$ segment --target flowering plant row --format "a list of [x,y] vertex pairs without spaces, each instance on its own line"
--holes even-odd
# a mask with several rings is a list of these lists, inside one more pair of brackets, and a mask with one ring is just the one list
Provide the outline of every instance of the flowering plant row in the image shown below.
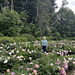
[[66,72],[72,69],[75,69],[75,55],[68,55],[73,52],[74,52],[74,41],[69,41],[71,42],[64,40],[66,41],[54,41],[50,42],[52,41],[48,42],[48,44],[47,53],[43,53],[42,49],[41,48],[41,41],[24,42],[20,43],[22,42],[4,42],[0,44],[0,71],[1,75],[3,73],[5,75],[44,75],[42,74],[47,75],[66,75]]

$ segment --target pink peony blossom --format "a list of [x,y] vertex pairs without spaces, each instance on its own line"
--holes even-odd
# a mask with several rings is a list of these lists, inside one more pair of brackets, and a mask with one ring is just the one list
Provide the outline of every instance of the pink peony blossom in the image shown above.
[[62,56],[65,54],[62,52],[61,55]]
[[29,73],[29,75],[33,75],[31,74]]
[[26,69],[29,71],[29,68]]
[[53,46],[56,47],[56,46],[57,45]]
[[21,65],[20,68],[23,68]]
[[12,72],[11,75],[14,75],[15,73],[16,72]]
[[62,68],[60,74],[65,75],[66,75],[66,73],[63,67]]
[[49,64],[52,66],[53,66],[53,63]]
[[75,65],[75,62],[72,63]]
[[37,75],[37,70],[33,70],[34,74]]
[[58,65],[62,64],[61,63],[61,61],[59,61]]
[[66,69],[68,68],[68,64],[66,62],[64,65],[65,70]]
[[69,62],[70,61],[74,58],[68,58]]

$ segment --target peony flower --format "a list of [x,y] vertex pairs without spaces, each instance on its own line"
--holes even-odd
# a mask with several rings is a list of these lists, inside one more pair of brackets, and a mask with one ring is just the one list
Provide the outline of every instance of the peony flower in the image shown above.
[[24,75],[26,74],[21,74]]
[[53,66],[53,63],[49,64],[52,66]]
[[19,59],[19,56],[16,57]]
[[33,68],[30,68],[30,70],[33,70]]
[[58,67],[59,71],[61,69],[59,65]]
[[14,50],[10,51],[13,53],[14,53]]
[[11,55],[13,53],[11,52],[8,54]]
[[33,57],[29,57],[30,61],[32,58]]
[[29,52],[30,54],[32,53],[30,52]]
[[33,75],[31,74],[29,73],[29,75]]
[[58,51],[57,54],[60,54]]
[[37,70],[33,70],[34,74],[37,75]]
[[19,59],[23,58],[22,54],[20,57],[19,55]]
[[14,75],[15,73],[16,72],[12,72],[11,75]]
[[26,69],[29,71],[29,68]]
[[30,62],[30,64],[35,64],[32,62]]
[[37,65],[36,63],[35,68],[37,68],[38,70],[39,66],[38,63]]
[[69,62],[70,61],[74,58],[68,58]]
[[14,42],[14,45],[16,45],[16,42]]
[[62,68],[60,74],[65,75],[66,75],[66,73],[63,67]]
[[56,47],[56,46],[57,45],[53,46]]
[[3,47],[0,47],[1,50]]
[[20,68],[23,68],[21,65]]
[[4,46],[4,44],[1,44],[1,46]]
[[65,54],[62,52],[61,55],[62,56]]
[[25,58],[24,59],[25,61]]
[[9,61],[5,59],[4,64],[8,62]]
[[36,53],[36,51],[33,52]]
[[26,49],[22,49],[22,51],[26,51]]
[[2,57],[0,57],[0,60],[2,60]]
[[7,73],[11,72],[10,71],[10,69],[7,69]]
[[17,57],[15,56],[17,55],[13,55],[13,58]]
[[22,48],[21,46],[20,48]]
[[72,63],[75,65],[75,62]]
[[56,60],[59,61],[59,59]]
[[70,51],[71,53],[71,50]]
[[61,63],[61,61],[59,61],[58,65],[62,64]]
[[26,51],[29,52],[29,50]]
[[8,57],[8,61],[10,58],[11,57]]
[[66,69],[68,68],[68,64],[66,62],[64,65],[65,70]]
[[16,48],[15,49],[16,51]]
[[19,53],[19,50],[17,50],[16,53]]
[[12,46],[14,44],[11,43],[10,45]]
[[58,52],[61,53],[61,51]]
[[67,53],[68,55],[68,51],[64,51],[66,56]]

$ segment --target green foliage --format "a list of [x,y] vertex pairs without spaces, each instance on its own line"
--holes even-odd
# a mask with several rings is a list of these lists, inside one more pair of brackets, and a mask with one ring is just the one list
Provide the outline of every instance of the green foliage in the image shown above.
[[35,40],[34,36],[33,36],[29,34],[23,34],[19,37],[21,37],[25,38],[23,37],[27,38],[28,41],[34,41]]
[[[74,35],[74,31],[75,27],[74,28],[75,21],[74,23],[75,17],[75,16],[73,12],[73,11],[68,8],[66,8],[62,7],[58,12],[57,14],[57,18],[59,23],[55,26],[60,34],[62,35],[60,36],[66,37],[70,37]],[[73,28],[72,29],[72,27],[73,27]]]
[[19,30],[19,29],[16,25],[15,27],[11,27],[8,29],[8,33],[7,31],[8,36],[13,36],[11,37],[18,36]]
[[[13,11],[7,10],[4,9],[2,12],[1,14],[0,12],[0,32],[4,34],[5,36],[9,35],[7,36],[17,36],[18,34],[18,32],[19,30],[18,31],[20,20],[19,14],[15,11],[11,10]],[[17,28],[17,29],[16,30],[16,28]],[[14,29],[15,29],[15,30],[14,31]]]
[[0,37],[3,37],[5,35],[1,33],[0,32]]
[[11,0],[1,0],[0,3],[0,10],[1,8],[0,13],[0,33],[4,35],[1,36],[5,35],[3,36],[12,36],[12,37],[21,35],[22,34],[28,34],[32,35],[37,38],[37,37],[46,36],[52,36],[54,40],[60,40],[62,38],[70,37],[74,37],[75,35],[75,17],[74,13],[71,9],[64,7],[68,2],[66,0],[62,1],[62,6],[58,12],[55,12],[55,10],[57,7],[56,2],[55,4],[55,0],[13,0],[14,10],[12,10],[10,11]]

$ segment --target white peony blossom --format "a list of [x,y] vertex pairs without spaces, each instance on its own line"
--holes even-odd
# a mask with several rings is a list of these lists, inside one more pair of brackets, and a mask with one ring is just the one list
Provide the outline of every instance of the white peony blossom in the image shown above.
[[14,44],[11,43],[10,45],[12,46]]
[[8,62],[9,61],[5,59],[4,64]]
[[29,57],[30,61],[32,58],[33,57]]
[[25,61],[25,58],[24,59]]
[[1,50],[3,47],[0,47]]
[[0,59],[1,60],[2,60],[1,56]]
[[13,44],[16,45],[16,43]]
[[13,53],[11,52],[7,54],[11,55]]
[[16,57],[19,59],[19,56]]
[[26,74],[21,74],[24,75]]
[[19,53],[19,50],[17,50],[16,53]]
[[10,58],[11,57],[8,57],[8,61]]
[[32,51],[31,51],[32,53],[34,52]]
[[30,54],[32,53],[30,52],[29,52]]
[[29,50],[26,51],[29,52]]

